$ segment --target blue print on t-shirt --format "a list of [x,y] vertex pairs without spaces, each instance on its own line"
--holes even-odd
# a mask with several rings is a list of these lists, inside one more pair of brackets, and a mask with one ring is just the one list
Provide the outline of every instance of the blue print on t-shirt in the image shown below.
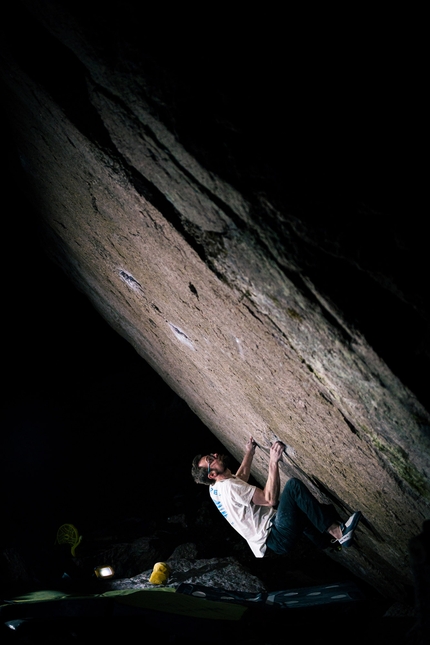
[[[227,519],[228,519],[228,514],[222,504],[219,500],[214,498],[215,496],[218,497],[218,490],[211,487],[210,489],[211,497],[216,506],[223,516]],[[233,521],[228,520],[232,526],[235,525]]]

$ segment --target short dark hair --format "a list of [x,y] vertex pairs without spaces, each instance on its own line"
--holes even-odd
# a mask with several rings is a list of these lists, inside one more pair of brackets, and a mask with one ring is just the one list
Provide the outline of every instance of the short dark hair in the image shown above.
[[208,474],[208,470],[207,466],[201,467],[199,465],[200,459],[201,461],[203,455],[199,454],[194,457],[192,462],[192,466],[191,473],[193,478],[196,483],[201,484],[210,485],[213,483],[211,479],[209,479]]

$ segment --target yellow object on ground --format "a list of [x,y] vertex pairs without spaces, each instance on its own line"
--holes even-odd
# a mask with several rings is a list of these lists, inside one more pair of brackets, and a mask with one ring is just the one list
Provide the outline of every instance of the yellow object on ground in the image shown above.
[[159,585],[167,583],[170,573],[170,568],[165,562],[160,562],[155,564],[149,580],[150,583]]

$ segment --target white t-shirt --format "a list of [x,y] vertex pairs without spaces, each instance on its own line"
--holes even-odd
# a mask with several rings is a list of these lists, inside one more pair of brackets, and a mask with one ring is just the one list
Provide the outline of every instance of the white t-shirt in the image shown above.
[[248,543],[256,557],[263,557],[266,550],[266,541],[270,527],[271,520],[276,512],[273,507],[256,505],[251,501],[256,487],[233,476],[225,480],[218,481],[209,487],[210,496],[218,509],[231,525]]

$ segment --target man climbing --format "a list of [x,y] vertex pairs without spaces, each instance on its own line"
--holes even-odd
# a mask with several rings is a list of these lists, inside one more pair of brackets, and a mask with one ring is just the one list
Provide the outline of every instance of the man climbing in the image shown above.
[[324,548],[330,540],[335,544],[349,547],[352,541],[354,531],[362,514],[358,511],[352,514],[345,523],[341,522],[332,505],[322,504],[313,496],[301,480],[294,478],[288,480],[280,497],[280,484],[279,465],[285,446],[280,440],[271,445],[268,475],[264,490],[248,483],[252,462],[257,445],[251,436],[246,444],[244,457],[235,475],[228,469],[226,456],[217,453],[195,456],[192,465],[192,475],[195,482],[208,485],[211,498],[219,510],[231,525],[248,543],[256,557],[263,557],[268,548],[278,554],[285,554],[291,551],[302,532],[317,545]]

